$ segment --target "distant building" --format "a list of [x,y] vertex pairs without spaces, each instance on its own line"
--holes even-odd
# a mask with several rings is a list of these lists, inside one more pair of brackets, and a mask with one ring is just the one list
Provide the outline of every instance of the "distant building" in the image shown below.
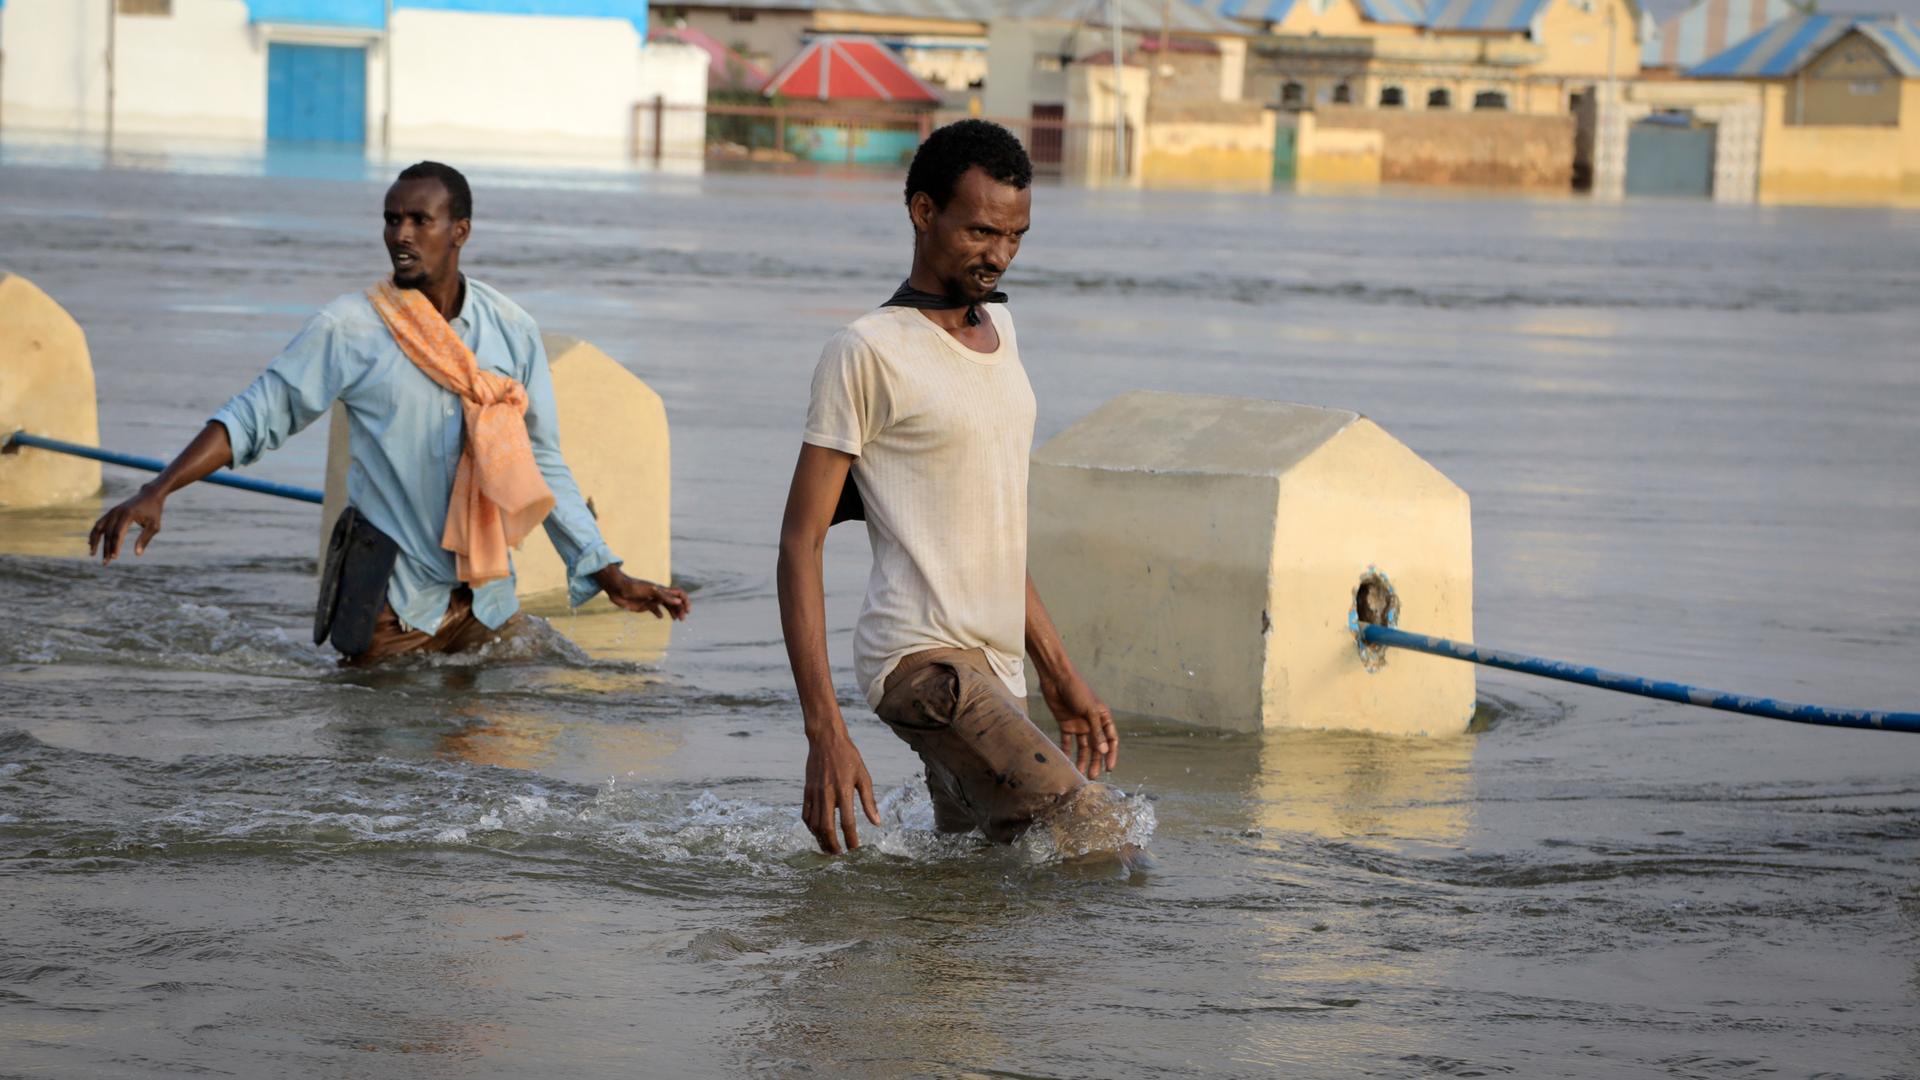
[[1569,113],[1576,95],[1601,82],[1634,78],[1640,71],[1641,12],[1632,0],[1188,0],[1215,12],[1267,31],[1250,45],[1246,96],[1288,109],[1343,105],[1415,110],[1506,110],[1531,113]]
[[817,37],[864,35],[898,52],[916,77],[942,90],[947,103],[960,104],[986,77],[986,24],[994,12],[1006,6],[1001,0],[740,0],[731,4],[716,0],[685,0],[657,5],[654,18],[664,27],[686,26],[719,42],[753,64],[772,72],[789,62]]
[[1759,152],[1759,197],[1763,200],[1811,200],[1920,201],[1920,19],[1905,16],[1831,15],[1810,14],[1780,20],[1688,71],[1689,78],[1749,82],[1761,89],[1763,115]]
[[380,0],[0,0],[0,117],[8,128],[87,133],[113,128],[116,134],[379,145],[385,133],[399,147],[624,154],[635,140],[635,106],[659,96],[696,110],[704,106],[707,57],[690,45],[646,45],[647,0],[393,0],[392,26]]
[[1641,53],[1641,69],[1648,74],[1676,75],[1696,66],[1774,22],[1801,13],[1804,8],[1787,0],[1697,0],[1689,6],[1663,18],[1649,18]]
[[[1097,52],[1111,62],[1113,37],[1107,3],[1090,3],[1085,0],[1008,0],[990,23],[988,38],[989,73],[982,102],[986,115],[1011,120],[1058,121],[1064,114],[1069,95],[1069,68]],[[1247,41],[1257,30],[1179,0],[1119,0],[1112,6],[1117,10],[1123,58],[1165,31],[1171,41],[1201,44],[1221,82],[1214,100],[1239,101],[1243,95]]]
[[803,159],[826,163],[906,165],[933,126],[933,111],[941,101],[939,92],[914,75],[897,52],[871,38],[830,36],[815,39],[766,82],[764,96],[812,106],[800,119],[785,122],[784,149]]

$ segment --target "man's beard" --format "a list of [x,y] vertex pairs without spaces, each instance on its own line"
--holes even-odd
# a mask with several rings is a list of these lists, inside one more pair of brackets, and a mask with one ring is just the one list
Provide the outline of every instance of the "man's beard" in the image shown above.
[[959,278],[941,280],[942,293],[945,298],[961,305],[971,305],[982,301],[994,292],[993,288],[979,288],[969,271]]

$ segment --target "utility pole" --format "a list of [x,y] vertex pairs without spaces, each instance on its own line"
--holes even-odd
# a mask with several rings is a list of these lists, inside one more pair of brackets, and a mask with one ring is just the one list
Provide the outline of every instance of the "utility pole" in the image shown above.
[[1615,24],[1617,7],[1617,0],[1601,0],[1607,4],[1607,87],[1609,103],[1615,99],[1616,87],[1615,83],[1617,36]]
[[114,138],[116,81],[116,40],[118,0],[105,0],[107,11],[107,42],[105,62],[106,83],[105,90],[105,149],[111,154]]
[[1107,6],[1111,32],[1112,69],[1115,116],[1115,176],[1123,178],[1127,175],[1128,157],[1127,152],[1125,99],[1122,87],[1123,62],[1122,49],[1122,31],[1119,0],[1108,0]]
[[385,0],[384,11],[383,61],[382,65],[383,83],[383,112],[381,137],[382,160],[390,159],[391,155],[394,56],[392,27],[393,23],[393,0]]

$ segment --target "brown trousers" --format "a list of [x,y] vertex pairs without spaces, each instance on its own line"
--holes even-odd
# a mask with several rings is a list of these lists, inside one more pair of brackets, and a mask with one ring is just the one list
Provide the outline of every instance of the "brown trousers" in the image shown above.
[[384,606],[376,622],[371,645],[364,653],[341,659],[342,666],[365,667],[395,656],[417,653],[436,654],[465,652],[494,641],[523,617],[518,612],[498,629],[490,628],[473,614],[471,589],[461,587],[453,590],[445,616],[434,633],[408,629],[402,625],[390,604]]
[[926,767],[928,788],[934,805],[936,828],[943,832],[962,832],[977,828],[994,842],[1010,842],[1037,820],[1048,816],[1068,796],[1088,783],[1065,754],[1029,720],[1024,705],[992,670],[983,650],[934,649],[906,656],[888,677],[877,714],[918,753]]

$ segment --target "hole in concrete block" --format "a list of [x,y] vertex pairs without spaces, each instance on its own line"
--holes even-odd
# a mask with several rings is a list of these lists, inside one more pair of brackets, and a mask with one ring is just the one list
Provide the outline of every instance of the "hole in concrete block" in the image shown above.
[[1385,626],[1397,626],[1400,601],[1386,574],[1370,567],[1356,585],[1348,621],[1355,638],[1361,661],[1369,672],[1378,671],[1387,661],[1387,649],[1383,646],[1369,644],[1361,638],[1361,627],[1366,624]]

